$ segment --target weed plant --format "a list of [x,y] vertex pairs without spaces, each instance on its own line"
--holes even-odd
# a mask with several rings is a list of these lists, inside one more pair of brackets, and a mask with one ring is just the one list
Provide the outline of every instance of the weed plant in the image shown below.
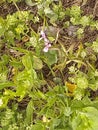
[[[37,13],[33,14],[31,10],[25,11],[21,11],[17,5],[18,5],[19,0],[7,0],[6,3],[14,4],[17,9],[15,13],[6,15],[6,18],[0,17],[0,130],[98,130],[98,96],[91,96],[91,92],[96,92],[98,88],[98,69],[97,65],[98,55],[98,38],[94,41],[90,42],[82,43],[82,40],[85,34],[85,29],[89,28],[90,31],[94,30],[98,30],[98,21],[94,21],[93,16],[85,16],[79,6],[73,6],[69,8],[64,9],[62,4],[60,0],[35,0],[35,2],[29,0],[25,0],[27,6],[36,7]],[[79,43],[77,49],[74,48],[77,43],[73,43],[67,48],[64,41],[60,40],[60,33],[64,31],[65,28],[68,32],[67,37],[63,32],[62,36],[66,39],[64,40],[73,38],[78,39]],[[39,24],[39,26],[35,31],[33,27]],[[60,27],[58,24],[62,23]]]

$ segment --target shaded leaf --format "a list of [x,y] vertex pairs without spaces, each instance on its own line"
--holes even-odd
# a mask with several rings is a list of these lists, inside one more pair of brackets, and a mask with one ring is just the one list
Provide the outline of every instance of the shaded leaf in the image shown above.
[[57,63],[57,52],[55,50],[51,50],[47,53],[45,53],[45,62],[49,65],[51,66],[52,65],[55,63]]

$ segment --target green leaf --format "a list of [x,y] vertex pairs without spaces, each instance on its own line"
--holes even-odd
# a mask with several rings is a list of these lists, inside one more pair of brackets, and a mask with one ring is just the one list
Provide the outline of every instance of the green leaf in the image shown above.
[[22,63],[16,60],[17,59],[12,59],[14,60],[10,61],[10,65],[16,68],[22,68],[23,67]]
[[24,100],[22,99],[26,96],[27,88],[25,87],[28,87],[24,84],[20,83],[20,85],[17,85],[16,97],[17,96],[18,97],[18,101]]
[[98,30],[98,22],[96,21],[95,25],[97,30]]
[[29,6],[33,6],[37,5],[37,3],[33,3],[32,0],[25,0],[26,4]]
[[34,47],[38,46],[37,45],[37,40],[35,35],[34,37],[30,37],[30,45],[32,45]]
[[55,50],[51,50],[47,53],[45,53],[45,62],[49,65],[51,66],[52,65],[55,63],[57,63],[57,52]]
[[24,25],[20,24],[18,24],[18,25],[15,29],[16,33],[20,35],[21,34],[23,34],[25,29],[26,29]]
[[92,107],[87,107],[83,109],[83,111],[88,119],[89,121],[89,125],[91,126],[92,130],[97,130],[98,128],[98,110],[96,108]]
[[4,20],[1,16],[0,18],[0,36],[2,36],[3,35],[5,31],[5,27],[6,21],[4,21]]
[[9,55],[4,54],[1,58],[3,62],[5,65],[8,64],[10,56],[9,58]]
[[94,41],[92,45],[93,50],[97,53],[98,53],[98,41]]
[[53,11],[48,7],[47,6],[44,10],[44,11],[46,15],[49,14],[53,13]]
[[13,44],[14,46],[14,41],[15,35],[13,31],[7,31],[6,33],[5,31],[5,36],[7,41],[9,44]]
[[72,110],[77,110],[82,108],[86,105],[83,104],[81,100],[74,100],[71,102],[71,106]]
[[33,125],[32,130],[45,130],[43,125],[40,123],[36,123],[38,124]]
[[26,124],[30,124],[32,122],[33,118],[33,108],[34,110],[33,106],[34,108],[33,101],[31,99],[30,102],[29,102],[27,107],[26,110],[26,120],[25,118]]
[[81,38],[82,34],[83,34],[84,30],[83,28],[79,28],[77,31],[78,38]]
[[7,81],[7,72],[6,71],[1,73],[0,74],[0,82],[4,83],[5,82]]
[[55,38],[53,37],[48,37],[49,41],[53,42],[54,40],[55,42]]
[[78,110],[76,114],[78,115],[74,117],[73,116],[72,125],[73,130],[97,130],[98,128],[98,110],[96,108],[92,107],[86,107],[82,109],[83,110],[79,112]]
[[16,78],[17,82],[16,83],[21,81],[24,82],[27,80],[28,80],[32,83],[35,82],[33,81],[37,79],[37,75],[34,69],[30,69],[32,70],[27,70],[29,71],[25,70],[21,72],[17,74],[19,75],[16,75]]
[[81,15],[81,10],[79,6],[72,6],[70,12],[70,16],[75,18],[79,18]]
[[42,61],[40,60],[42,59],[37,58],[39,57],[33,56],[33,68],[37,70],[38,70],[42,69],[43,65]]
[[78,77],[76,81],[78,87],[84,89],[88,87],[88,81],[86,77],[84,76],[85,77],[80,76],[82,77]]
[[86,51],[82,50],[81,53],[81,57],[84,58],[85,58],[87,54],[86,55]]
[[15,25],[17,22],[17,17],[16,19],[15,15],[9,15],[11,14],[7,15],[6,21],[7,23],[7,28],[8,30],[11,26],[15,26]]
[[81,23],[84,27],[89,25],[90,23],[90,18],[86,16],[83,16],[80,20],[80,25]]
[[69,116],[72,114],[72,111],[70,107],[66,107],[64,110],[64,115],[68,117]]
[[76,90],[74,92],[74,99],[81,100],[82,98],[83,96],[84,98],[85,90],[84,88],[78,88],[80,87],[76,88]]
[[45,94],[38,90],[36,94],[38,94],[36,95],[43,99],[47,99],[46,98]]
[[26,55],[22,57],[22,62],[25,67],[26,70],[28,70],[32,69],[32,60],[30,55],[28,54],[26,54]]
[[0,90],[2,90],[2,89],[7,87],[11,87],[15,85],[13,82],[7,81],[5,82],[0,82]]

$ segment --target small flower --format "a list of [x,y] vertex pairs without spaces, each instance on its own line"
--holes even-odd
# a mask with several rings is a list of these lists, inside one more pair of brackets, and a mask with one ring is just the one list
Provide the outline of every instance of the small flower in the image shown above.
[[48,46],[44,47],[43,51],[46,52],[48,52],[49,48],[47,47]]
[[48,40],[44,31],[41,31],[40,34],[41,34],[41,38],[38,40],[42,40],[43,39],[44,40],[44,44],[45,46],[43,50],[44,52],[48,52],[48,51],[51,46],[50,41]]
[[45,33],[43,32],[45,31],[41,31],[40,33],[42,38],[45,39],[46,37]]
[[45,35],[44,31],[40,30],[42,31],[40,32],[41,38],[40,37],[39,41],[43,39],[45,40],[43,41],[47,41],[46,35]]
[[46,38],[44,38],[45,45],[46,43],[47,45],[50,41]]
[[51,46],[51,44],[47,44],[44,48],[43,50],[44,52],[48,52],[48,51]]
[[3,102],[1,98],[0,101],[0,106],[2,106]]

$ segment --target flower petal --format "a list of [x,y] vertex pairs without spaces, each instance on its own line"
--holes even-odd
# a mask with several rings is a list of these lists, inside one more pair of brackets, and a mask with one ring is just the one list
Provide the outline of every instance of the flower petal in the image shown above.
[[47,47],[48,46],[44,47],[43,51],[46,52],[48,52],[49,48]]
[[49,41],[45,36],[44,41],[48,43],[49,43]]
[[40,33],[43,39],[44,38],[45,40],[46,36],[45,33],[43,32],[45,31],[41,31]]
[[51,47],[51,44],[48,44],[47,48],[48,46],[48,48]]

